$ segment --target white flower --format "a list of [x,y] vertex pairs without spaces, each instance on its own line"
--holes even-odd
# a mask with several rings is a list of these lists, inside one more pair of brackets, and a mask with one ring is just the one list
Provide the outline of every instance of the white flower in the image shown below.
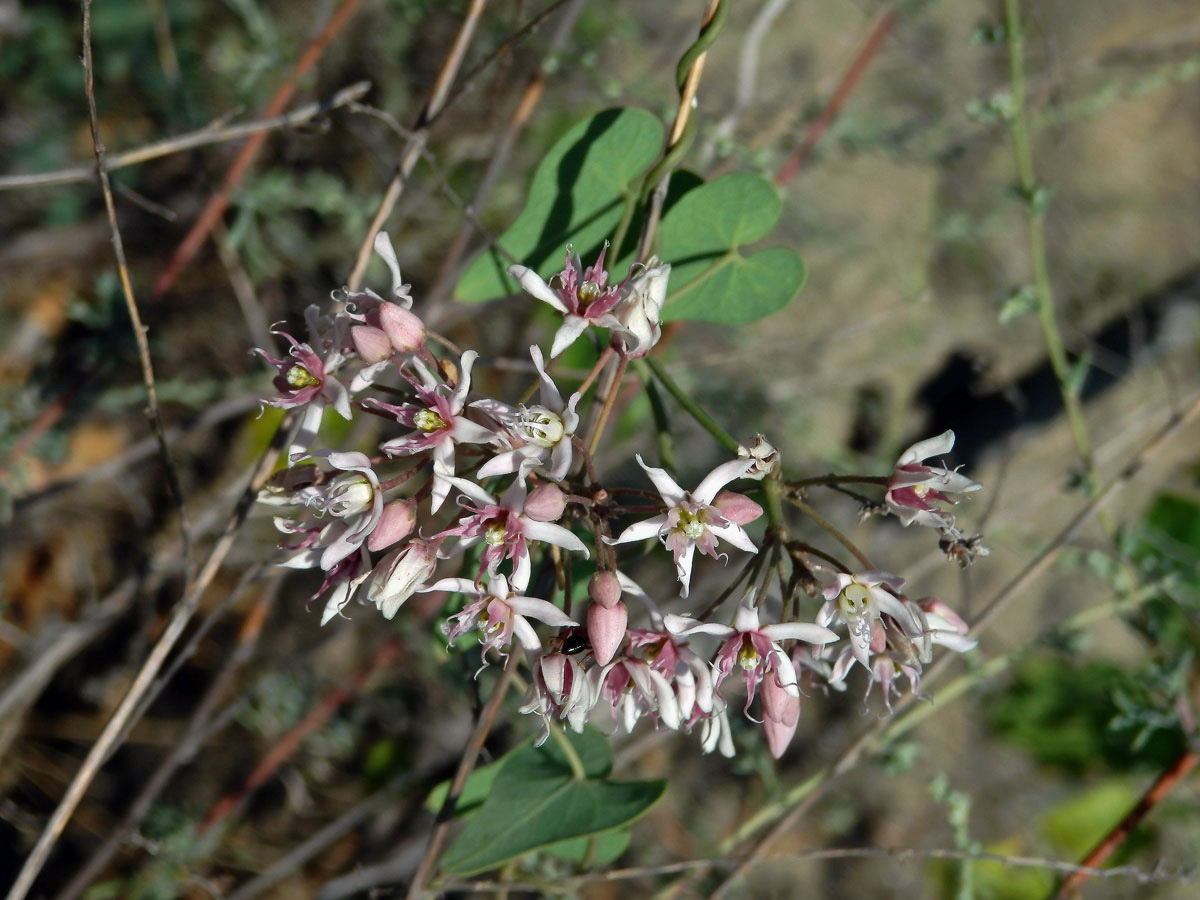
[[673,554],[683,598],[688,595],[695,549],[717,559],[716,547],[718,538],[748,552],[755,553],[757,549],[741,526],[729,520],[713,502],[721,488],[729,482],[744,475],[753,465],[753,460],[733,460],[719,465],[703,479],[693,492],[684,491],[664,469],[647,466],[638,454],[637,460],[655,485],[667,508],[665,513],[629,526],[616,539],[606,539],[610,545],[638,541],[657,536]]
[[617,323],[612,326],[612,346],[625,357],[644,357],[661,337],[662,308],[665,302],[671,266],[667,264],[658,265],[657,257],[652,257],[636,276],[632,276],[621,285],[619,299],[612,311]]
[[826,625],[838,621],[847,624],[853,657],[867,669],[871,669],[870,657],[875,624],[885,613],[893,619],[904,633],[911,638],[919,638],[922,634],[922,628],[906,605],[884,586],[899,589],[904,579],[886,573],[873,571],[853,575],[842,573],[838,574],[835,582],[824,590],[826,601],[817,614],[817,624]]
[[947,493],[966,493],[981,489],[982,485],[956,472],[944,468],[922,465],[921,460],[949,452],[954,445],[955,435],[951,429],[941,435],[918,442],[907,449],[898,460],[888,483],[885,502],[889,510],[906,526],[914,522],[939,529],[954,531],[954,516],[933,505],[933,501],[956,503]]
[[541,350],[536,345],[530,347],[530,354],[539,375],[539,405],[514,407],[496,400],[486,399],[473,402],[471,406],[482,410],[504,427],[504,446],[509,448],[484,464],[477,473],[480,479],[519,471],[524,474],[537,465],[545,468],[552,479],[561,480],[566,476],[573,459],[573,438],[580,421],[576,408],[582,396],[578,393],[572,394],[568,402],[564,403],[561,393],[546,372]]

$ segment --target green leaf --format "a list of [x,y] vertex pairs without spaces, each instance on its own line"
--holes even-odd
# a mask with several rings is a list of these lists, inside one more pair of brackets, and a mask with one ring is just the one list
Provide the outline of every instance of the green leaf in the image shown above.
[[762,238],[772,229],[781,212],[781,200],[773,185],[755,173],[733,173],[687,192],[662,220],[660,258],[672,264],[670,291],[664,309],[664,320],[686,319],[731,324],[756,321],[785,307],[803,286],[806,272],[802,260],[789,248],[772,248],[747,257],[740,254],[738,248]]
[[[512,257],[541,274],[561,269],[566,244],[573,243],[588,264],[620,220],[627,203],[635,202],[640,176],[658,159],[663,141],[663,129],[657,117],[638,109],[607,109],[579,123],[558,140],[536,169],[524,209],[498,242]],[[489,248],[469,266],[456,287],[455,297],[473,303],[511,294],[519,287],[507,274],[508,258]]]
[[631,831],[627,828],[621,828],[588,838],[578,838],[550,845],[544,848],[544,852],[563,860],[578,865],[604,865],[615,861],[627,848],[631,839]]
[[504,758],[489,795],[442,859],[441,870],[448,874],[468,875],[496,867],[536,849],[605,832],[625,826],[645,814],[665,793],[665,781],[614,782],[606,780],[613,761],[608,739],[591,728],[580,735],[566,737],[583,768],[583,778],[576,778],[566,753],[556,737],[540,747],[524,744]]
[[[501,760],[475,769],[469,776],[455,806],[455,816],[462,816],[476,809],[484,802],[491,790],[496,777],[505,760]],[[430,792],[425,802],[425,807],[435,814],[440,812],[449,791],[450,780],[446,780],[435,786]]]

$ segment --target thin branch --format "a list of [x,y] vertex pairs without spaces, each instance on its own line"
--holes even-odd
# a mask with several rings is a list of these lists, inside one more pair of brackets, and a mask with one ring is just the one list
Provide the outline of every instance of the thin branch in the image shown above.
[[252,900],[286,879],[331,845],[375,815],[395,804],[399,795],[410,786],[420,783],[433,776],[442,767],[439,762],[407,771],[395,777],[382,788],[365,798],[334,820],[320,829],[244,885],[226,896],[225,900]]
[[215,544],[201,570],[188,585],[172,613],[162,634],[96,741],[49,819],[7,896],[7,900],[24,900],[55,844],[101,767],[118,744],[120,737],[135,720],[143,698],[153,685],[156,676],[195,613],[201,598],[233,546],[235,537],[261,488],[274,468],[275,458],[285,436],[285,429],[278,429],[247,483],[222,534]]
[[171,456],[160,413],[153,365],[150,354],[146,328],[143,324],[135,297],[116,216],[114,199],[105,166],[105,151],[101,135],[94,90],[94,69],[91,36],[91,0],[81,0],[83,55],[85,88],[96,169],[104,200],[111,238],[126,306],[132,325],[147,396],[146,416],[159,448],[173,501],[178,510],[185,562],[191,559],[191,535],[180,480]]
[[[751,860],[761,856],[769,845],[792,828],[825,793],[836,779],[852,770],[870,749],[897,731],[906,728],[909,717],[902,715],[919,699],[911,692],[893,703],[895,714],[891,719],[879,720],[839,754],[835,763],[829,764],[741,823],[736,831],[722,843],[724,847],[731,849],[774,820],[774,825],[757,841],[743,863],[727,876],[712,897],[716,900],[726,895],[732,885],[744,872]],[[1102,507],[1126,487],[1154,456],[1200,414],[1200,396],[1196,396],[1184,412],[1175,416],[1136,453],[1121,471],[1090,499],[1076,515],[1047,545],[1040,553],[991,600],[972,627],[970,636],[978,637],[996,620],[1003,609],[1049,569],[1058,555],[1098,513]],[[935,682],[952,664],[956,655],[947,653],[927,669],[922,678],[923,686]]]
[[[334,109],[346,106],[361,99],[371,88],[370,82],[362,81],[343,88],[329,99],[300,106],[286,114],[234,125],[223,125],[219,121],[192,132],[158,141],[119,153],[105,155],[104,172],[111,172],[148,161],[205,146],[233,141],[256,134],[290,127],[307,122]],[[49,172],[21,175],[0,176],[0,191],[6,190],[87,182],[96,180],[96,165],[79,165]]]
[[896,6],[890,6],[877,17],[860,49],[842,77],[833,94],[817,119],[810,128],[801,144],[788,158],[775,175],[775,184],[783,186],[789,184],[805,163],[811,151],[830,126],[853,91],[882,46],[897,17]]
[[218,706],[242,665],[252,657],[267,617],[278,595],[283,576],[275,575],[263,589],[257,601],[245,617],[234,646],[190,718],[181,737],[141,787],[122,819],[58,895],[55,900],[73,900],[87,889],[121,847],[127,836],[136,828],[175,772],[193,758],[201,744],[201,738],[209,734],[209,726]]
[[324,696],[320,702],[276,743],[249,775],[241,787],[217,801],[198,826],[198,833],[206,832],[245,805],[252,793],[273,776],[278,770],[296,751],[305,738],[328,721],[338,708],[360,691],[372,675],[393,660],[400,651],[400,641],[393,636],[382,643],[370,661],[355,672],[338,687]]
[[[267,137],[267,131],[260,131],[251,135],[238,153],[217,190],[210,198],[195,223],[180,243],[168,264],[154,284],[152,296],[158,298],[166,294],[206,241],[214,225],[227,208],[233,191],[241,181]],[[279,88],[264,112],[264,117],[269,118],[280,114],[294,95],[298,81],[315,66],[329,44],[345,25],[360,4],[361,0],[341,0],[340,4],[316,38],[306,47],[287,78]]]
[[1083,863],[1065,880],[1058,893],[1059,900],[1073,897],[1090,877],[1109,870],[1099,868],[1124,841],[1132,831],[1196,766],[1200,759],[1196,752],[1185,749],[1176,760],[1163,771],[1134,807],[1097,845],[1085,858]]
[[[943,860],[991,862],[1015,868],[1034,868],[1066,873],[1079,873],[1106,879],[1130,879],[1139,884],[1190,883],[1197,879],[1192,870],[1169,871],[1158,869],[1149,871],[1133,866],[1125,866],[1100,869],[1058,860],[948,849],[850,847],[811,849],[773,856],[771,862],[858,859],[890,859],[901,861],[938,859]],[[564,891],[582,887],[595,882],[612,882],[728,867],[757,860],[721,859],[695,859],[660,865],[591,872],[587,874],[557,879],[547,883],[504,881],[447,881],[439,885],[438,893],[453,891],[530,891],[542,893],[551,888]],[[433,897],[434,891],[425,894]]]
[[425,892],[424,887],[434,870],[453,818],[455,807],[486,739],[491,730],[495,717],[507,693],[520,658],[518,653],[510,652],[507,662],[499,676],[488,701],[480,713],[478,720],[465,748],[457,770],[438,815],[424,855],[410,884],[407,899],[414,900]]
[[461,66],[471,39],[486,4],[486,0],[472,0],[453,44],[443,63],[429,100],[418,117],[417,123],[397,170],[388,185],[368,229],[347,282],[348,289],[355,290],[360,286],[374,246],[374,241],[399,199],[409,176],[424,151],[429,132],[429,123],[445,105],[452,84]]

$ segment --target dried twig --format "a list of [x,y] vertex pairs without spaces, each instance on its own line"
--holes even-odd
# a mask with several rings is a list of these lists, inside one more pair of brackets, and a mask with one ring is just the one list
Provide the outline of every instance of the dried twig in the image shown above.
[[370,661],[323,698],[320,703],[283,736],[258,764],[238,790],[223,797],[213,806],[198,827],[198,832],[207,831],[244,805],[253,792],[274,775],[281,765],[289,759],[308,735],[325,724],[339,707],[361,690],[371,676],[389,663],[400,652],[400,641],[393,637],[385,641],[378,649]]
[[285,429],[278,429],[271,445],[263,454],[224,529],[199,573],[186,587],[163,632],[99,737],[89,751],[84,761],[44,828],[7,896],[7,900],[24,900],[54,845],[101,767],[119,743],[120,737],[136,719],[139,707],[172,650],[195,613],[201,597],[214,578],[234,543],[234,539],[254,500],[273,468],[276,454],[286,434]]
[[[561,55],[560,49],[565,45],[586,0],[571,0],[548,42],[552,50],[530,77],[507,125],[494,146],[487,165],[467,208],[477,216],[482,209],[491,190],[509,160],[512,149],[543,94],[548,71]],[[475,222],[469,216],[446,252],[427,304],[431,314],[450,294],[459,273],[459,264],[475,228]],[[495,50],[489,59],[514,42],[527,29],[523,29]],[[455,94],[460,95],[474,73],[483,67],[479,66],[463,78]],[[557,1],[534,21],[540,21],[563,4]]]
[[410,884],[407,897],[411,900],[422,895],[425,884],[433,872],[452,821],[455,807],[490,730],[500,706],[506,695],[521,655],[514,652],[509,655],[506,665],[500,674],[489,699],[482,711],[462,756],[460,763],[437,818],[437,822],[431,835],[423,858]]
[[897,17],[896,6],[890,6],[876,18],[862,45],[817,119],[809,129],[800,145],[788,158],[777,172],[775,179],[777,185],[787,185],[804,165],[809,154],[832,123],[885,41]]
[[[1104,869],[1089,867],[1052,859],[972,852],[954,849],[891,848],[885,847],[853,847],[812,849],[774,856],[772,861],[786,860],[801,861],[852,859],[893,859],[898,861],[939,859],[944,860],[993,862],[1016,868],[1031,868],[1082,874],[1109,879],[1129,879],[1138,884],[1189,883],[1195,880],[1195,874],[1189,871],[1144,870],[1131,865]],[[553,889],[567,891],[600,881],[606,882],[627,880],[734,866],[746,861],[737,859],[696,859],[661,865],[599,871],[554,880]],[[438,886],[440,891],[527,891],[544,892],[550,885],[531,882],[502,881],[448,881]]]
[[[251,135],[234,160],[220,186],[207,203],[197,220],[177,248],[171,260],[155,282],[152,293],[155,298],[161,297],[172,287],[179,275],[203,245],[214,225],[228,207],[233,190],[238,185],[265,141],[268,132],[260,131]],[[297,83],[317,62],[328,45],[349,20],[362,0],[343,0],[320,33],[301,55],[285,82],[280,86],[263,115],[268,118],[279,115],[293,96]]]
[[171,456],[160,413],[154,371],[145,327],[142,322],[129,273],[122,240],[117,222],[114,200],[105,165],[105,150],[101,136],[94,90],[94,70],[91,39],[91,0],[81,0],[85,89],[97,173],[103,196],[114,251],[126,306],[133,328],[143,380],[147,393],[146,415],[163,460],[172,497],[179,513],[185,561],[191,559],[191,540],[181,484]]
[[439,762],[402,773],[313,834],[250,881],[226,896],[225,900],[250,900],[269,890],[295,872],[321,852],[376,814],[395,804],[398,796],[408,788],[431,777],[443,766]]
[[487,0],[472,0],[453,44],[443,63],[429,100],[420,114],[400,163],[386,189],[357,255],[355,263],[348,280],[348,288],[353,291],[360,286],[373,249],[375,237],[382,228],[399,199],[409,175],[424,151],[429,132],[429,123],[445,105],[454,79],[458,72]]
[[[712,896],[713,900],[726,896],[732,885],[745,871],[754,859],[759,858],[778,837],[790,831],[838,778],[852,770],[867,752],[893,731],[905,726],[906,718],[901,715],[918,700],[911,692],[893,703],[895,714],[891,719],[879,720],[837,757],[837,762],[825,767],[789,791],[769,808],[745,820],[726,844],[736,845],[775,819],[775,824],[756,842],[741,864],[729,874]],[[1200,414],[1200,396],[1182,413],[1175,416],[1142,447],[1118,474],[1093,496],[1043,550],[992,599],[975,622],[970,633],[977,637],[992,624],[1007,605],[1027,590],[1034,581],[1048,570],[1060,552],[1074,540],[1108,502],[1127,485],[1162,448]],[[954,654],[943,655],[922,676],[923,686],[935,681],[953,664]]]
[[[362,98],[370,90],[371,82],[363,81],[345,87],[327,100],[303,105],[285,114],[234,125],[225,125],[218,121],[195,131],[158,141],[119,153],[105,154],[104,171],[109,172],[200,147],[232,141],[258,134],[295,126],[309,121],[334,109],[346,106]],[[96,165],[79,165],[49,172],[20,175],[0,176],[0,191],[6,190],[87,182],[96,179]]]
[[282,578],[276,575],[262,590],[257,601],[243,620],[235,645],[190,718],[182,736],[142,786],[119,824],[114,828],[63,890],[57,895],[56,900],[73,900],[87,889],[117,852],[131,831],[136,828],[175,772],[193,758],[201,744],[201,738],[209,734],[209,724],[240,667],[252,657],[267,616],[277,597]]

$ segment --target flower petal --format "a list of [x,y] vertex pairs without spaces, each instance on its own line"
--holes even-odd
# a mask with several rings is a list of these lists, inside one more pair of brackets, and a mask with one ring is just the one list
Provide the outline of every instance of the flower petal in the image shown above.
[[575,342],[588,326],[588,321],[580,316],[567,314],[562,325],[555,334],[551,350],[551,356],[556,358],[560,355]]
[[659,535],[667,520],[667,514],[663,514],[631,524],[616,538],[606,538],[605,542],[611,545],[645,540]]
[[504,601],[518,615],[537,619],[549,625],[557,627],[574,626],[579,624],[568,616],[558,607],[547,601],[537,598],[515,595]]
[[646,465],[640,454],[636,454],[636,460],[645,471],[667,506],[678,506],[686,500],[686,493],[674,479],[663,469]]
[[735,459],[717,466],[700,483],[692,493],[692,497],[699,503],[711,504],[717,494],[727,483],[743,476],[755,464],[753,459]]
[[568,312],[567,308],[559,297],[540,276],[527,267],[520,265],[511,265],[508,271],[510,276],[517,280],[523,290],[536,298],[545,302],[564,314]]
[[955,436],[953,430],[947,430],[940,435],[917,442],[904,451],[897,463],[897,466],[915,463],[933,456],[937,456],[948,452],[952,449],[955,442]]

